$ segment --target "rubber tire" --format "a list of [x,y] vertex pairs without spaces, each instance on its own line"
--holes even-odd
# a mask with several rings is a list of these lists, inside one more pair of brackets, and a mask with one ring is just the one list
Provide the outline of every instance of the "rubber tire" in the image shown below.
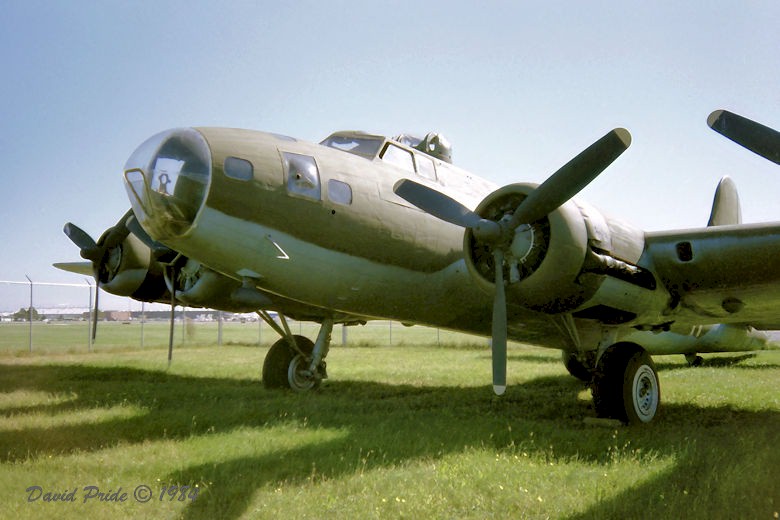
[[[268,389],[292,389],[288,377],[288,370],[291,363],[297,353],[288,342],[286,338],[282,338],[272,345],[265,357],[262,373],[262,378],[263,386]],[[308,338],[298,335],[294,335],[296,343],[300,350],[310,356],[313,351],[314,345]]]
[[[598,375],[595,379],[592,388],[593,399],[597,414],[601,417],[617,419],[627,424],[634,425],[650,423],[658,414],[661,396],[657,373],[653,361],[647,352],[638,345],[627,343],[619,343],[614,345],[603,355],[599,365]],[[634,383],[641,383],[650,393],[643,402],[639,402],[634,398],[638,391]]]

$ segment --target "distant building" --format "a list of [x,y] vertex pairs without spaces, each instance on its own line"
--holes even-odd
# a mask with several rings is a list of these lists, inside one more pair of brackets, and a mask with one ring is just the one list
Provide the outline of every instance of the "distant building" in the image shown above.
[[113,321],[126,322],[131,320],[131,311],[105,311],[105,321]]

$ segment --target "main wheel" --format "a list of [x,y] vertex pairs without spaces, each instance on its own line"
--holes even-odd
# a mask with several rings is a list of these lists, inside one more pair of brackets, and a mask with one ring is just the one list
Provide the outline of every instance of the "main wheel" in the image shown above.
[[618,343],[609,348],[600,361],[598,373],[592,388],[594,403],[599,416],[614,418],[629,424],[641,424],[651,422],[657,414],[660,401],[660,387],[653,361],[647,352],[637,345],[628,343]]
[[311,390],[319,386],[319,380],[305,376],[303,372],[309,368],[306,358],[310,358],[313,351],[314,345],[308,338],[298,335],[294,335],[295,340],[298,347],[307,357],[302,356],[294,350],[285,337],[279,340],[271,346],[265,358],[262,373],[262,380],[265,388],[284,388],[299,391]]

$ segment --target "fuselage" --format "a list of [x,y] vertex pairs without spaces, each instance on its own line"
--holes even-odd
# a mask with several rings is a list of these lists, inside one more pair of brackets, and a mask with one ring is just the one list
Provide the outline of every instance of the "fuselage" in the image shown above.
[[[230,129],[200,128],[163,132],[141,145],[125,165],[126,186],[136,216],[154,239],[228,277],[250,283],[264,291],[322,309],[322,315],[351,316],[363,319],[391,319],[411,324],[424,324],[485,335],[490,334],[491,296],[475,283],[463,260],[463,230],[424,213],[396,195],[392,188],[400,179],[413,177],[473,207],[497,186],[463,170],[384,137],[345,132],[340,140],[356,139],[367,142],[365,155],[263,132]],[[516,324],[509,333],[517,339],[531,340],[548,336],[556,329],[543,314],[513,306],[510,312]],[[426,160],[425,177],[416,172]]]
[[[190,128],[165,131],[144,142],[126,162],[124,176],[134,213],[150,237],[216,273],[272,297],[265,306],[285,313],[293,302],[307,308],[307,319],[332,319],[343,322],[388,319],[485,335],[491,335],[492,287],[491,265],[479,265],[479,254],[468,256],[463,251],[475,246],[459,228],[418,209],[394,193],[394,188],[401,179],[413,179],[453,198],[468,208],[491,212],[489,198],[499,205],[533,191],[535,184],[518,184],[498,189],[486,180],[394,139],[357,132],[337,132],[319,144],[264,132],[219,128]],[[593,208],[573,198],[547,217],[543,226],[518,228],[513,244],[516,256],[509,267],[508,334],[511,339],[568,350],[596,349],[605,336],[652,331],[677,342],[672,332],[690,333],[690,325],[719,322],[693,314],[678,303],[655,273],[657,259],[647,252],[645,232],[619,220],[607,218]],[[206,292],[206,300],[226,297]],[[668,333],[676,319],[680,327]],[[222,282],[213,291],[225,290]]]

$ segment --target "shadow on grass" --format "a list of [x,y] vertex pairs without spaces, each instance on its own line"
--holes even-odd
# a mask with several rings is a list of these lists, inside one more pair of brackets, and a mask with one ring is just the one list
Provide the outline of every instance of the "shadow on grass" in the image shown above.
[[[750,480],[755,457],[750,455],[752,447],[770,444],[780,426],[780,414],[687,405],[665,406],[661,418],[649,428],[605,428],[583,425],[583,417],[593,416],[589,403],[576,397],[583,385],[568,376],[543,377],[509,389],[504,398],[494,398],[488,387],[425,387],[344,381],[328,383],[319,393],[303,394],[264,390],[257,381],[179,376],[163,372],[117,367],[0,365],[0,392],[25,390],[72,396],[57,404],[4,408],[2,416],[26,413],[52,414],[131,405],[147,411],[141,416],[112,419],[99,423],[67,425],[0,432],[0,459],[6,462],[108,448],[147,441],[185,439],[244,428],[259,429],[296,424],[303,428],[339,429],[347,435],[322,443],[241,458],[192,465],[170,474],[167,481],[180,484],[209,483],[202,495],[182,512],[185,518],[236,518],[245,514],[256,490],[267,486],[311,483],[315,464],[317,478],[330,479],[416,460],[432,459],[477,448],[509,452],[520,450],[541,455],[608,465],[616,447],[629,441],[645,453],[676,457],[674,468],[609,501],[601,502],[577,518],[606,517],[668,516],[667,503],[657,498],[672,489],[696,488],[689,475],[701,474],[702,484],[708,478]],[[726,453],[727,461],[713,465],[707,458],[710,453]],[[774,449],[774,459],[757,461],[780,468],[780,454]],[[640,510],[627,495],[645,497]],[[766,485],[751,485],[745,489],[767,490]],[[688,480],[676,482],[678,472]]]
[[[521,362],[536,365],[562,365],[561,355],[541,355],[538,353],[527,354],[521,353],[514,353],[510,350],[507,355],[507,361],[512,362]],[[492,359],[492,355],[489,349],[481,349],[484,350],[483,355],[478,358],[488,360]]]
[[663,356],[658,356],[654,358],[655,363],[657,370],[693,370],[697,368],[723,368],[730,367],[749,370],[761,370],[780,366],[776,363],[767,361],[759,363],[749,364],[743,364],[743,362],[757,358],[757,353],[749,353],[733,356],[724,356],[704,358],[698,366],[691,366],[687,364],[662,362]]

